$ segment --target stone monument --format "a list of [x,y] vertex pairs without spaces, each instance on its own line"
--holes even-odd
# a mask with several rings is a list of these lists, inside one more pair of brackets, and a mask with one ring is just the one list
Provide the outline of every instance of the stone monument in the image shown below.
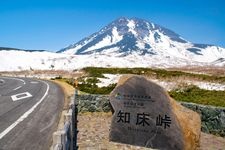
[[163,88],[156,84],[150,81],[143,77],[139,76],[128,75],[122,77],[115,88],[110,95],[110,102],[112,106],[114,114],[113,114],[109,137],[110,141],[134,145],[152,148],[170,150],[198,149],[199,145],[201,123],[200,118],[198,114],[182,106],[169,97],[167,93]]

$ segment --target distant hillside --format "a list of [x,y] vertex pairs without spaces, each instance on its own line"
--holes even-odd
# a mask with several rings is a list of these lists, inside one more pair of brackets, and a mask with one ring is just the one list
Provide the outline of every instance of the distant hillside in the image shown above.
[[33,50],[21,49],[17,48],[5,47],[0,47],[0,51],[3,50],[8,50],[6,51],[14,50],[23,51],[34,52],[38,52],[36,51],[40,52],[48,51],[46,50]]

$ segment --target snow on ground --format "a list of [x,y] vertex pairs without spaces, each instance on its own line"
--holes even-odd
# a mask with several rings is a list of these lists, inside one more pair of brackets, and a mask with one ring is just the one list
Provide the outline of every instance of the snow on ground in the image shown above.
[[59,54],[50,52],[29,52],[12,50],[10,51],[0,51],[0,71],[16,71],[37,69],[44,70],[58,69],[62,68],[67,69],[66,64],[66,63],[70,61],[68,55],[63,54]]
[[[164,68],[173,67],[181,67],[187,65],[199,65],[197,66],[205,65],[205,63],[199,63],[195,62],[191,63],[179,58],[167,57],[163,58],[158,56],[154,56],[148,55],[141,56],[136,53],[126,56],[122,57],[118,56],[113,56],[105,54],[96,56],[95,54],[89,55],[73,55],[61,54],[49,52],[29,52],[12,50],[10,51],[6,51],[2,50],[0,53],[0,71],[11,71],[34,70],[71,70],[80,69],[86,67],[122,67],[120,68],[145,67],[147,68],[152,67]],[[212,90],[225,90],[225,86],[224,84],[205,82],[191,81],[187,81],[184,83],[195,85],[203,89]],[[101,83],[97,83],[99,87],[106,86],[110,84],[115,83],[118,81],[120,75],[105,74],[106,79],[100,79]],[[152,80],[157,83],[166,89],[169,90],[173,89],[177,87],[179,81],[173,82]],[[112,48],[112,53],[114,51]]]
[[97,83],[97,86],[100,87],[108,86],[108,85],[117,83],[121,75],[117,74],[116,75],[114,74],[102,74],[107,78],[98,78],[100,81],[100,83]]
[[[84,67],[89,67],[93,66],[98,67],[148,67],[153,65],[156,66],[163,65],[164,63],[158,64],[157,58],[153,58],[151,59],[156,61],[147,61],[150,59],[146,56],[142,57],[135,54],[124,57],[111,56],[107,55],[98,55],[96,56],[95,54],[89,55],[74,55],[60,54],[48,52],[31,52],[19,51],[15,51],[11,50],[13,51],[0,51],[0,71],[11,71],[32,70],[32,69],[39,70],[69,70],[80,69]],[[165,65],[166,64],[170,64],[172,63],[165,62]],[[178,64],[184,64],[182,63],[175,63]]]
[[214,83],[208,82],[192,81],[173,82],[163,81],[155,80],[151,80],[154,82],[158,84],[163,87],[169,91],[174,89],[178,87],[178,85],[185,84],[190,85],[194,85],[200,88],[200,89],[211,90],[221,91],[225,91],[225,84]]
[[[74,55],[60,54],[48,52],[37,52],[13,51],[6,51],[2,50],[4,51],[0,51],[0,71],[11,71],[34,70],[71,70],[80,69],[86,67],[121,67],[126,68],[126,67],[130,68],[135,67],[158,67],[165,68],[172,67],[177,66],[175,67],[181,66],[198,64],[200,66],[206,64],[202,63],[193,63],[193,64],[182,59],[170,57],[166,57],[162,59],[162,57],[156,56],[147,55],[141,56],[136,53],[123,57],[107,55],[94,55],[96,54],[90,55]],[[203,89],[212,90],[225,90],[225,86],[224,84],[205,82],[191,81],[187,81],[184,83],[195,85]],[[101,83],[97,83],[99,87],[106,86],[113,83],[117,82],[120,76],[120,75],[105,74],[106,79],[100,79]],[[173,89],[177,87],[179,81],[173,82],[152,80],[157,83],[166,89],[169,90]]]
[[[195,85],[202,89],[210,90],[225,91],[225,84],[213,83],[208,82],[192,81],[186,81],[185,83],[188,85]],[[107,78],[98,78],[100,81],[101,82],[96,84],[98,85],[96,86],[101,87],[107,86],[111,84],[117,83],[119,79],[121,76],[121,74],[102,74]],[[184,81],[180,82],[179,81],[177,82],[161,81],[156,79],[152,79],[150,80],[158,84],[164,88],[169,91],[174,89],[178,87],[178,85],[183,84],[184,84]]]
[[206,82],[190,81],[190,84],[195,85],[202,89],[210,90],[225,91],[225,84],[214,83]]
[[177,83],[174,82],[162,81],[155,79],[151,79],[151,81],[152,81],[159,85],[168,91],[170,91],[176,88],[177,87]]
[[0,71],[12,71],[33,70],[31,69],[38,70],[69,70],[80,69],[86,67],[117,67],[124,68],[143,67],[150,68],[148,67],[168,68],[172,67],[195,66],[206,66],[211,64],[209,63],[205,63],[190,61],[173,56],[166,56],[146,54],[147,55],[139,55],[138,52],[125,56],[121,56],[121,53],[116,53],[117,49],[108,49],[100,54],[96,53],[97,54],[83,55],[71,55],[59,53],[45,52],[29,52],[12,50],[10,51],[3,51],[5,50],[0,51]]

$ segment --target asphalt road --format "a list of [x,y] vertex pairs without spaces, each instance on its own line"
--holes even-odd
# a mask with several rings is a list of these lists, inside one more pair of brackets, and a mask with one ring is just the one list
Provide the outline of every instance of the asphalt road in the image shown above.
[[22,78],[0,77],[0,149],[7,150],[48,150],[52,140],[52,134],[56,128],[63,105],[64,95],[62,90],[59,86],[52,82],[35,79]]

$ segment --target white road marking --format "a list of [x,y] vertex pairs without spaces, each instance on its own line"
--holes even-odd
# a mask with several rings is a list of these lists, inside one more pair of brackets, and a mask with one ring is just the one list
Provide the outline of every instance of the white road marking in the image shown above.
[[[24,80],[22,79],[10,77],[3,77],[1,78],[12,79],[17,80],[23,82],[24,86],[26,84]],[[14,91],[19,89],[23,86],[20,86],[16,87],[14,90],[13,88]]]
[[20,86],[16,87],[14,90],[13,88],[14,91],[19,89],[23,86]]
[[30,83],[35,84],[40,83],[36,81],[31,81]]
[[28,92],[23,92],[25,93],[21,93],[14,95],[11,96],[12,100],[15,101],[27,98],[32,97],[32,95]]
[[40,81],[46,84],[47,86],[46,92],[45,93],[41,99],[31,108],[26,112],[12,124],[2,132],[0,134],[0,139],[1,139],[7,134],[15,127],[17,127],[15,126],[21,122],[31,114],[34,110],[44,99],[47,95],[49,90],[49,84],[44,81]]
[[17,80],[23,82],[23,84],[26,84],[24,80],[22,79],[10,77],[2,77],[0,78],[11,79]]

